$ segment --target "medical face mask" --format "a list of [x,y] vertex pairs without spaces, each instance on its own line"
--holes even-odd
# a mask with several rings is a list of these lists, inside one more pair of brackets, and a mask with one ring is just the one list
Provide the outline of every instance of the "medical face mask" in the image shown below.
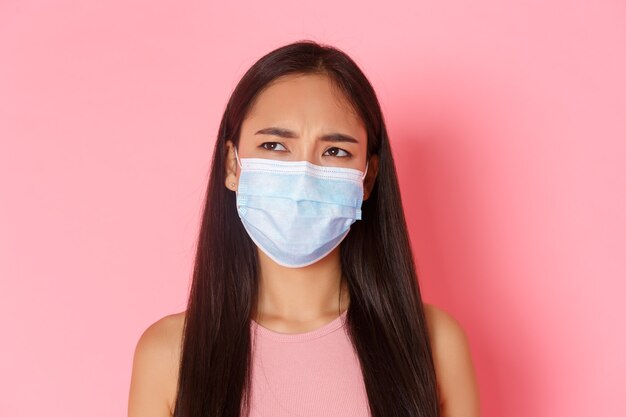
[[235,147],[235,153],[240,169],[239,184],[236,193],[236,203],[239,216],[251,239],[265,254],[277,263],[286,267],[303,267],[315,263],[336,248],[347,235],[352,224],[361,218],[361,208],[363,196],[363,180],[367,171],[367,164],[364,172],[352,168],[319,166],[306,161],[284,161],[261,158],[239,158]]

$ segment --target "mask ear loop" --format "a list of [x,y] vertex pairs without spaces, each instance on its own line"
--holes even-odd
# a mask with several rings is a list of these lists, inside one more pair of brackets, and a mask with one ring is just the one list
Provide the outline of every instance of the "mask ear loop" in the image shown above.
[[236,159],[240,168],[242,168],[242,165],[238,156],[237,149],[237,147],[236,146],[232,147],[234,148],[234,152],[236,157]]
[[[236,158],[237,161],[240,168],[242,168],[242,165],[239,159],[237,151],[237,147],[235,146],[233,146],[234,151]],[[238,198],[238,189],[239,188],[235,189],[235,194]],[[232,185],[234,186],[234,182]]]
[[366,176],[368,169],[369,161],[366,162],[366,167],[364,172],[362,176],[362,178],[363,180]]

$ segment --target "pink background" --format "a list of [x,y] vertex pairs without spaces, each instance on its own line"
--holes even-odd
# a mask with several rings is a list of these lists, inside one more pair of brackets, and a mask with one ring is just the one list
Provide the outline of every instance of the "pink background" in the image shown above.
[[380,96],[397,163],[424,299],[452,313],[466,329],[478,373],[484,417],[593,416],[626,416],[626,334],[623,323],[626,309],[626,5],[617,1],[463,1],[307,2],[299,5],[292,1],[230,2],[112,0],[105,2],[3,0],[0,7],[0,416],[125,416],[133,350],[140,334],[159,317],[184,310],[199,218],[215,135],[227,98],[244,71],[263,54],[283,44],[306,37],[343,48],[362,66]]

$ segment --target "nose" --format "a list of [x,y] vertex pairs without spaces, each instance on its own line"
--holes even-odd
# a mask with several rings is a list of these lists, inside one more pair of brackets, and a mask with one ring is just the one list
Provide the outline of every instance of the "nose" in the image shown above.
[[318,153],[315,144],[311,141],[304,141],[303,139],[302,143],[296,144],[300,146],[293,146],[294,151],[294,160],[301,161],[307,161],[310,163],[317,165],[323,165],[321,155],[316,154]]

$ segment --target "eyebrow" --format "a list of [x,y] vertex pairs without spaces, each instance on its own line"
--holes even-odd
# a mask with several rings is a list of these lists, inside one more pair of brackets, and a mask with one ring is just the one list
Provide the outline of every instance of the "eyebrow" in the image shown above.
[[[278,136],[284,138],[299,138],[293,131],[287,129],[275,127],[269,127],[259,130],[255,134],[261,134]],[[331,133],[323,135],[319,138],[321,141],[334,142],[343,142],[360,143],[354,137],[340,133]]]

